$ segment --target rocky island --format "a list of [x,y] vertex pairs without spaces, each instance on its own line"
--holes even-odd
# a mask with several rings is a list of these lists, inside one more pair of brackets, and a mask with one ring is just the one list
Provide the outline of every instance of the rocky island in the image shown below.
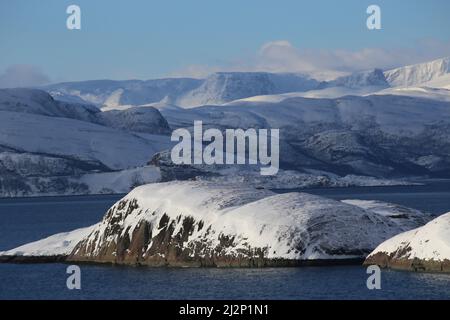
[[384,242],[375,249],[367,258],[365,262],[366,265],[376,264],[382,267],[396,269],[412,271],[439,272],[443,272],[450,273],[450,212],[433,220],[424,226],[398,235]]
[[415,210],[381,202],[353,201],[343,202],[299,192],[277,194],[265,189],[257,189],[243,185],[218,184],[204,181],[175,181],[164,183],[156,183],[137,187],[108,210],[102,221],[94,226],[56,235],[0,254],[3,261],[35,261],[41,259],[46,263],[53,257],[59,261],[118,264],[123,265],[214,267],[258,267],[336,264],[361,262],[377,245],[399,233],[418,227],[426,222],[426,215]]

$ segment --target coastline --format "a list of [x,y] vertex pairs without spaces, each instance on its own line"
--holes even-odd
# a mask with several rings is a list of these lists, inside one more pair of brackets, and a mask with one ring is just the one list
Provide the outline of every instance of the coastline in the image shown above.
[[151,263],[120,263],[109,261],[75,260],[70,259],[64,255],[59,255],[55,256],[0,256],[0,263],[23,264],[59,263],[90,265],[102,265],[119,266],[138,267],[161,268],[225,268],[247,268],[252,269],[271,268],[302,267],[322,267],[333,266],[360,265],[364,262],[364,258],[332,259],[304,260],[265,259],[260,260],[252,259],[248,259],[229,261],[206,262],[204,261],[178,262],[172,263],[157,262]]

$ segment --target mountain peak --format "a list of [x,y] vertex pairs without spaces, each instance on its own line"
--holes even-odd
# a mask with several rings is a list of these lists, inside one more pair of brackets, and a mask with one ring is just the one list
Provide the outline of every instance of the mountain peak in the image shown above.
[[416,86],[436,79],[446,75],[450,73],[450,56],[442,58],[427,62],[402,67],[390,70],[384,73],[388,82],[393,86]]
[[272,94],[278,94],[290,92],[302,92],[318,88],[319,82],[307,76],[291,73],[246,72],[219,72],[211,75],[204,81],[202,85],[177,100],[177,104],[182,106],[191,107],[209,104],[221,104],[235,100],[256,96]]
[[353,73],[347,76],[340,77],[334,80],[327,83],[327,87],[334,86],[342,86],[350,88],[357,88],[369,86],[373,86],[388,87],[389,85],[382,70],[380,69],[373,69],[371,70],[361,71]]

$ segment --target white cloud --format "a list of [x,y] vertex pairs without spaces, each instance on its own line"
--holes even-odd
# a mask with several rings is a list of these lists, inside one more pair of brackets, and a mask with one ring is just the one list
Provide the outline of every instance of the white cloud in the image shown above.
[[450,43],[445,43],[434,40],[422,40],[410,48],[365,48],[358,50],[336,49],[332,50],[324,49],[302,49],[294,47],[288,40],[278,40],[265,43],[251,58],[218,66],[198,65],[192,65],[171,75],[182,76],[191,76],[199,78],[204,77],[211,73],[219,71],[254,71],[306,73],[323,80],[332,78],[355,71],[377,68],[386,69],[427,61],[446,56],[450,56]]
[[29,87],[43,85],[50,82],[49,77],[45,74],[38,68],[34,66],[30,65],[22,64],[14,65],[7,67],[4,72],[0,74],[0,88],[26,87]]

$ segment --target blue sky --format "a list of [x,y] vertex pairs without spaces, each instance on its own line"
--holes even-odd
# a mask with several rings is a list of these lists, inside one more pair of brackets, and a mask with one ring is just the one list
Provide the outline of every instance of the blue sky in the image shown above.
[[[378,66],[382,68],[400,64],[412,63],[450,54],[450,20],[447,15],[450,11],[450,1],[446,0],[341,0],[304,1],[296,0],[160,0],[134,0],[128,1],[94,0],[0,0],[0,72],[15,72],[10,66],[28,66],[22,72],[39,72],[50,81],[60,81],[109,78],[113,79],[148,78],[185,75],[198,76],[219,70],[252,70],[304,72],[335,69],[344,70]],[[371,4],[380,5],[382,12],[382,30],[370,31],[366,28],[366,7]],[[82,30],[69,31],[66,27],[66,7],[71,4],[80,5],[82,14]]]

